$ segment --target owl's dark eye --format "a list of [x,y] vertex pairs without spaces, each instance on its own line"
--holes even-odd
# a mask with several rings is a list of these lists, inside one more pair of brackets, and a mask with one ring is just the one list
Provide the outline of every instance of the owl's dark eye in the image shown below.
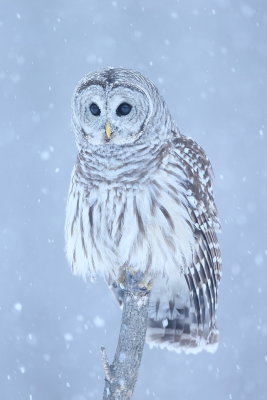
[[100,109],[96,103],[92,103],[89,108],[91,112],[94,116],[99,116],[101,112]]
[[119,105],[116,111],[116,114],[119,116],[125,116],[129,114],[132,108],[133,107],[129,104],[127,103],[123,103]]

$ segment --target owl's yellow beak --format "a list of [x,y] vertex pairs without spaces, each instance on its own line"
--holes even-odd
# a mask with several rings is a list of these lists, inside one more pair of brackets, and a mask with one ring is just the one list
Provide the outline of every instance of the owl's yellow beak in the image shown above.
[[109,122],[106,122],[105,127],[105,131],[107,139],[110,139],[112,131],[111,132],[111,127]]

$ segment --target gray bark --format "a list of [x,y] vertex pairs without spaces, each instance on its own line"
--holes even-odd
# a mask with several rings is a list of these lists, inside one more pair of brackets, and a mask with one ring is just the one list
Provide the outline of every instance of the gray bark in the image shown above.
[[113,363],[109,365],[107,358],[106,352],[104,347],[101,348],[103,364],[105,373],[105,384],[103,400],[131,400],[134,389],[142,356],[147,327],[149,296],[150,292],[149,287],[141,285],[136,275],[127,274],[125,281],[125,286],[123,298],[123,310],[122,319],[118,343]]

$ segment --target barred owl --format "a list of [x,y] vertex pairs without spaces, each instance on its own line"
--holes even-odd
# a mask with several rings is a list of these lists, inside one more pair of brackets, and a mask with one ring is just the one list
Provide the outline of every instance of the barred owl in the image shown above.
[[75,274],[94,277],[97,273],[103,276],[119,300],[121,294],[120,277],[125,265],[141,272],[152,281],[147,334],[147,342],[151,345],[178,351],[197,352],[203,349],[213,352],[216,348],[218,340],[216,321],[217,291],[221,267],[220,252],[216,234],[219,226],[212,188],[212,172],[211,165],[202,148],[195,142],[180,133],[163,99],[154,84],[136,71],[118,68],[109,68],[89,75],[81,80],[74,93],[72,105],[72,122],[78,149],[77,159],[72,174],[67,205],[65,232],[67,257]]

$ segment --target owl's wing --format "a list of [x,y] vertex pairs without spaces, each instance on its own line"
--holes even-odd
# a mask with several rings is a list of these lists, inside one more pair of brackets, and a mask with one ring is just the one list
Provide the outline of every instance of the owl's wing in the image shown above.
[[209,265],[210,275],[207,270],[207,277],[213,278],[213,282],[216,289],[221,275],[221,259],[218,241],[216,233],[220,230],[220,224],[218,219],[216,206],[214,200],[212,183],[213,175],[211,164],[204,151],[198,144],[191,139],[180,134],[175,136],[173,143],[177,160],[177,167],[183,169],[183,185],[184,189],[182,202],[188,211],[191,219],[196,238],[198,238],[199,247],[198,252],[195,256],[194,264],[198,264],[201,260],[204,260],[208,267]]
[[[180,194],[182,202],[189,215],[189,223],[194,233],[196,244],[192,264],[183,270],[187,271],[184,276],[189,290],[189,304],[177,307],[176,303],[170,316],[170,308],[166,309],[166,317],[150,318],[147,335],[147,340],[153,345],[178,351],[182,349],[188,352],[197,352],[203,349],[214,352],[218,339],[218,331],[216,325],[217,291],[221,273],[221,259],[219,246],[216,233],[220,228],[212,188],[212,179],[213,175],[211,165],[202,148],[195,142],[180,134],[175,134],[173,142],[174,156],[170,164],[167,168],[173,175],[178,173],[180,185],[183,189]],[[162,299],[155,299],[156,303]]]

